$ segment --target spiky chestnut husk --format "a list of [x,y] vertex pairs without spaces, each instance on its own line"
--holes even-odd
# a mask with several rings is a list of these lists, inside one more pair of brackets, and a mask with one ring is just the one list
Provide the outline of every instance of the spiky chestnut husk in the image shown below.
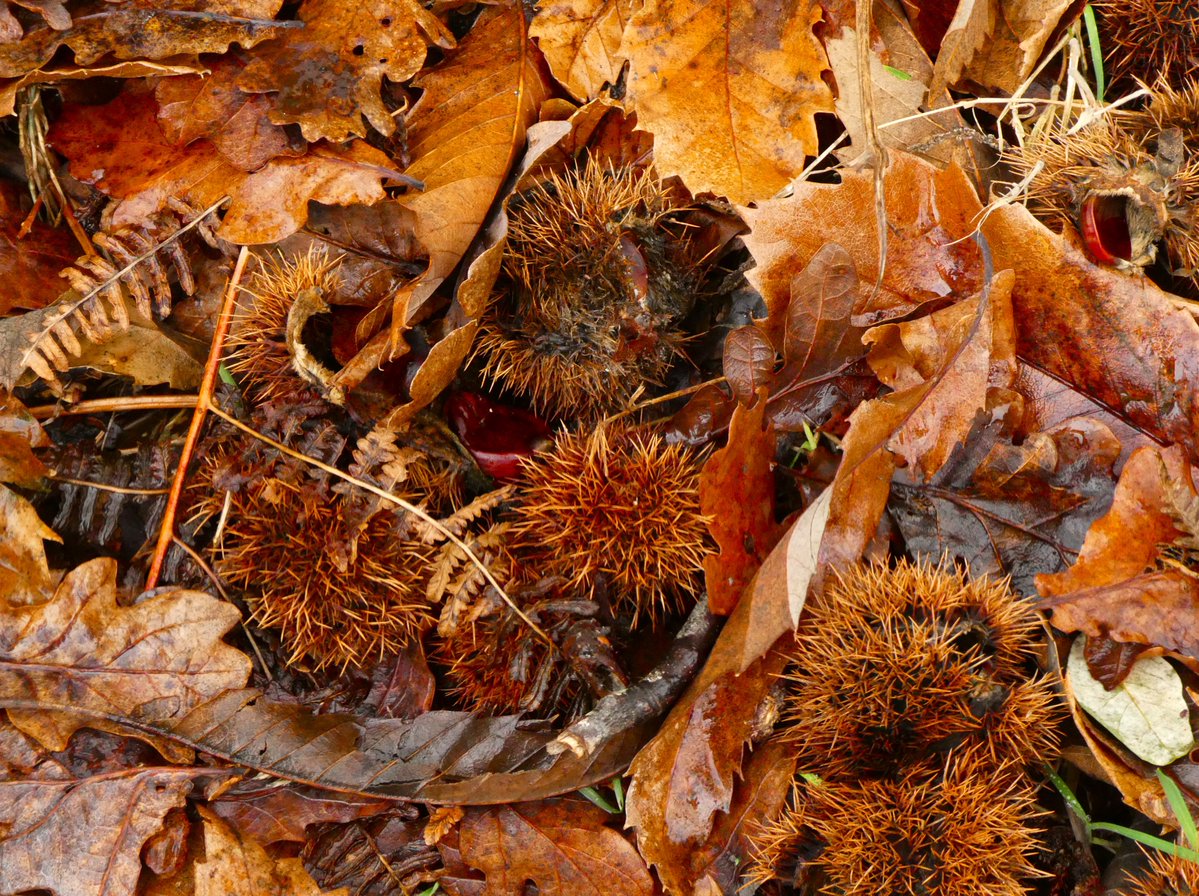
[[[316,248],[294,258],[270,257],[260,260],[260,265],[242,290],[251,300],[239,308],[228,342],[230,372],[241,379],[254,399],[260,402],[287,400],[306,393],[328,394],[322,383],[315,381],[313,371],[303,357],[297,359],[296,348],[305,353],[298,331],[289,335],[289,322],[298,323],[292,312],[300,302],[306,315],[327,306],[327,300],[341,282],[337,271],[341,260]],[[341,396],[335,394],[330,398],[339,400]]]
[[1129,882],[1117,892],[1122,896],[1199,896],[1199,864],[1158,851],[1152,851],[1149,855],[1149,868]]
[[1100,14],[1101,32],[1110,81],[1114,83],[1123,80],[1155,81],[1161,79],[1176,85],[1199,74],[1199,6],[1192,0],[1100,0],[1092,4]]
[[436,618],[426,599],[424,579],[435,549],[409,534],[401,517],[386,511],[373,514],[364,522],[351,519],[334,493],[267,475],[230,494],[231,505],[218,551],[218,569],[222,576],[245,592],[253,621],[261,627],[277,629],[291,665],[307,662],[313,669],[362,667],[398,651],[431,625]]
[[586,416],[623,407],[640,386],[659,383],[677,355],[684,336],[677,325],[693,304],[695,277],[682,260],[687,236],[677,219],[684,206],[651,171],[609,167],[591,159],[575,170],[551,177],[515,198],[509,205],[509,229],[503,264],[508,291],[495,294],[481,318],[476,354],[486,379],[527,396],[539,413]]
[[[501,606],[493,613],[461,626],[452,635],[436,637],[430,659],[445,670],[449,694],[464,708],[486,714],[536,712],[540,717],[567,711],[580,693],[583,682],[567,663],[559,650],[552,648],[507,606]],[[569,623],[569,612],[541,612],[525,606],[525,611],[545,632],[556,633]],[[582,620],[583,624],[596,625],[593,620]]]
[[820,892],[854,896],[1024,896],[1027,882],[1039,874],[1029,860],[1037,846],[1036,820],[1043,814],[1037,807],[1033,790],[1015,769],[998,769],[962,760],[934,772],[918,767],[900,779],[849,783],[825,783],[809,787],[801,834],[824,846],[814,860],[826,883]]
[[1031,210],[1051,222],[1067,223],[1080,229],[1085,245],[1097,261],[1135,272],[1156,260],[1159,243],[1164,241],[1175,274],[1192,277],[1199,269],[1199,158],[1187,147],[1199,133],[1199,89],[1193,81],[1181,90],[1157,87],[1147,110],[1114,113],[1072,134],[1038,132],[1029,137],[1021,148],[1009,150],[1004,157],[1022,178],[1028,176],[1028,203]]
[[1030,606],[1011,592],[1005,583],[985,578],[970,580],[955,570],[902,560],[893,569],[881,564],[855,567],[838,577],[808,609],[790,650],[785,738],[797,746],[801,767],[828,777],[864,774],[887,775],[914,763],[967,746],[989,754],[995,762],[1026,762],[1052,753],[1060,714],[1055,694],[1046,680],[1028,678],[1040,624]]
[[636,624],[644,615],[653,618],[667,611],[681,610],[701,587],[704,557],[710,546],[707,521],[701,510],[699,496],[700,458],[684,446],[666,444],[660,436],[617,427],[597,426],[589,432],[559,435],[550,448],[524,463],[524,479],[513,511],[515,543],[532,567],[547,575],[561,576],[571,589],[590,597],[606,589],[616,613],[628,612]]

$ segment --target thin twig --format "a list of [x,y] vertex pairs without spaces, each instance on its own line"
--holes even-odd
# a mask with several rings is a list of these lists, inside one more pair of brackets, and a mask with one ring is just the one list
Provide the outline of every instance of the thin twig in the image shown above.
[[602,420],[600,425],[607,425],[648,407],[695,393],[709,386],[718,386],[728,381],[726,376],[721,376],[713,379],[635,404],[624,410]]
[[71,405],[52,404],[39,406],[29,409],[30,415],[39,420],[48,420],[63,416],[96,413],[113,413],[170,409],[194,409],[198,403],[198,395],[135,396],[84,400]]
[[168,488],[147,488],[125,487],[99,482],[72,478],[58,475],[52,472],[48,477],[54,481],[92,489],[120,494],[144,496],[156,496],[170,493]]
[[165,557],[174,533],[174,524],[188,466],[201,433],[206,411],[212,408],[211,397],[215,388],[224,345],[230,328],[239,285],[249,256],[248,248],[243,245],[223,299],[208,358],[204,369],[195,409],[174,477],[147,579],[146,591],[157,586]]
[[420,507],[324,462],[303,454],[261,433],[222,410],[219,406],[209,403],[208,411],[251,437],[268,445],[287,456],[312,466],[326,473],[372,494],[393,505],[401,508],[425,521],[463,552],[468,559],[473,563],[512,611],[555,651],[556,643],[514,603],[487,566],[461,538]]

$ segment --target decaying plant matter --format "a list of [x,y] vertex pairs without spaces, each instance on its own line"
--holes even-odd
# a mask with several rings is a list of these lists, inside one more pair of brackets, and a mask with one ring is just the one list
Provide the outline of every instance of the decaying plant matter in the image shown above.
[[782,738],[796,753],[800,775],[785,813],[752,834],[755,880],[792,876],[802,866],[827,883],[825,892],[856,896],[879,892],[949,896],[1022,893],[1034,873],[1035,822],[1039,814],[1024,767],[1054,750],[1060,713],[1051,685],[1030,675],[1039,622],[1027,603],[1012,594],[1004,582],[968,578],[944,567],[902,561],[895,566],[858,566],[837,577],[807,614],[789,651],[788,701]]
[[1163,83],[1155,87],[1147,109],[1107,114],[1074,133],[1047,128],[1034,130],[1019,149],[1013,149],[1006,157],[1022,175],[1029,176],[1029,206],[1040,215],[1079,228],[1085,244],[1097,261],[1136,272],[1157,260],[1159,243],[1164,243],[1171,269],[1178,275],[1193,277],[1199,269],[1199,159],[1192,146],[1199,127],[1199,82],[1189,81],[1177,89]]
[[1163,851],[1154,850],[1148,855],[1149,867],[1119,890],[1120,896],[1194,896],[1199,893],[1199,864],[1188,860],[1170,855]]
[[1094,4],[1101,16],[1105,53],[1113,78],[1150,82],[1160,80],[1173,85],[1180,85],[1199,74],[1199,8],[1186,0],[1100,0]]
[[577,168],[555,175],[513,199],[509,207],[509,231],[504,260],[507,283],[493,298],[481,322],[478,350],[486,378],[526,395],[538,410],[556,415],[586,415],[622,407],[639,387],[659,383],[679,353],[685,335],[678,325],[695,300],[696,272],[687,267],[687,231],[680,217],[687,204],[651,170],[619,167],[588,159]]

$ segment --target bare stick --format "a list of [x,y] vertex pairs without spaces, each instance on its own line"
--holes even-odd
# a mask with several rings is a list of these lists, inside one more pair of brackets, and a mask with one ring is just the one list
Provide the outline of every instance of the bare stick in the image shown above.
[[660,664],[633,686],[603,698],[592,711],[568,727],[546,746],[547,754],[557,755],[568,750],[580,757],[588,756],[614,735],[660,715],[677,699],[701,665],[720,626],[720,620],[709,612],[706,595],[698,601]]

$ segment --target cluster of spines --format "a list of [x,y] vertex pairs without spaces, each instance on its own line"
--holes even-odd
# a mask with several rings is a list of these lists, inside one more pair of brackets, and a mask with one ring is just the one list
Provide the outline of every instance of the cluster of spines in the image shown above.
[[790,655],[785,740],[795,746],[800,772],[819,774],[821,781],[798,783],[788,811],[751,835],[752,877],[760,881],[793,872],[796,863],[811,865],[840,896],[885,892],[913,896],[1016,896],[1035,872],[1029,861],[1038,814],[1024,769],[1029,761],[1052,754],[1060,715],[1052,688],[1045,680],[1029,677],[1039,623],[1030,608],[1001,583],[919,563],[902,562],[891,568],[881,565],[857,567],[840,576],[807,610]]
[[1138,78],[1143,81],[1161,79],[1172,84],[1180,84],[1199,75],[1199,7],[1191,0],[1098,0],[1094,5],[1102,17],[1102,35],[1110,80]]
[[626,612],[635,619],[659,617],[665,612],[679,609],[700,590],[704,557],[710,545],[707,521],[701,510],[699,496],[699,457],[685,446],[668,444],[658,435],[626,428],[600,425],[589,432],[559,435],[550,448],[525,462],[520,493],[512,511],[514,542],[532,566],[544,574],[561,576],[568,584],[566,590],[589,597],[605,590],[616,612]]
[[1118,891],[1119,896],[1199,896],[1199,863],[1161,851],[1153,851],[1149,857],[1149,867],[1131,880]]
[[509,229],[504,260],[508,290],[494,297],[481,320],[476,356],[483,360],[483,377],[527,396],[538,411],[558,415],[585,416],[621,407],[640,386],[658,384],[678,354],[684,336],[677,326],[693,298],[693,276],[682,259],[686,238],[675,220],[685,206],[651,171],[614,167],[591,160],[563,174],[554,174],[517,197],[509,206]]

